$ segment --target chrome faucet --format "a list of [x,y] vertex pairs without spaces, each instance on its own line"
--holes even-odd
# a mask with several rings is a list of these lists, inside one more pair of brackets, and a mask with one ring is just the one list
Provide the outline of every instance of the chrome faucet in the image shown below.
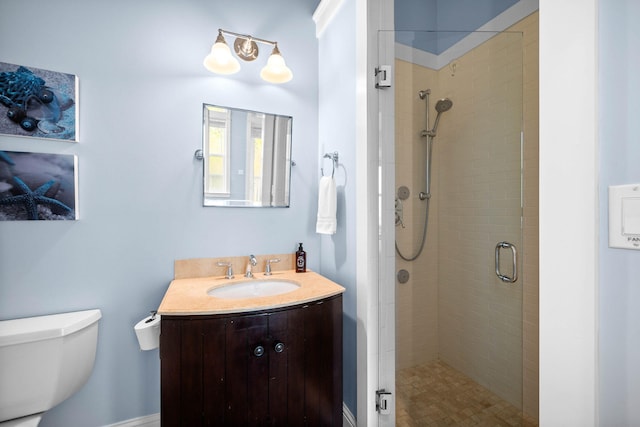
[[249,260],[247,264],[245,276],[246,278],[250,278],[254,277],[252,271],[252,266],[256,266],[257,265],[257,261],[254,255],[249,255]]
[[267,276],[273,275],[272,274],[271,263],[275,263],[280,262],[280,259],[279,258],[275,258],[273,259],[268,259],[266,262],[266,266],[264,275]]
[[234,277],[233,269],[232,266],[231,262],[217,262],[217,266],[224,267],[226,267],[226,271],[225,278],[228,279],[233,279]]

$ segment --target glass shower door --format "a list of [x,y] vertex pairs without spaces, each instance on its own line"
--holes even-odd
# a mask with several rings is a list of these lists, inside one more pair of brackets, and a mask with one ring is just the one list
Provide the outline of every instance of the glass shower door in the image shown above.
[[[382,128],[394,129],[395,184],[394,195],[382,194],[395,200],[395,234],[381,239],[392,239],[403,254],[415,255],[421,246],[425,220],[427,227],[424,249],[413,262],[396,255],[394,265],[395,283],[387,283],[382,273],[380,295],[391,287],[395,288],[395,425],[419,425],[509,423],[522,426],[523,367],[522,314],[522,152],[523,94],[522,34],[517,32],[465,34],[466,41],[474,38],[476,45],[463,52],[432,54],[396,42],[393,66],[393,115],[380,96]],[[449,38],[462,38],[460,33],[436,33],[395,32],[394,40],[430,41],[433,46]],[[389,34],[381,34],[381,57],[389,52]],[[388,334],[380,336],[382,348]]]

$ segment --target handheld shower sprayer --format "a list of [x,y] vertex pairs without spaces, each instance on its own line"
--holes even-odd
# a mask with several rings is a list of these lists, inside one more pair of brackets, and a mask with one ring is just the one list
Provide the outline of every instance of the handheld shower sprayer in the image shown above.
[[400,250],[396,240],[396,251],[401,258],[406,261],[414,261],[421,253],[425,245],[429,213],[429,208],[431,196],[431,167],[433,139],[434,139],[441,114],[451,109],[454,103],[448,98],[444,98],[437,101],[435,105],[435,109],[437,113],[433,127],[429,130],[429,96],[431,93],[430,89],[418,91],[418,95],[421,100],[426,100],[426,129],[421,132],[421,136],[427,138],[426,155],[425,180],[426,187],[425,191],[419,193],[418,198],[426,202],[425,217],[421,243],[417,253],[412,256],[405,256]]
[[434,107],[437,113],[433,126],[430,130],[429,127],[429,110],[428,95],[430,94],[430,90],[423,90],[418,92],[420,99],[427,99],[427,105],[426,120],[427,128],[421,132],[421,137],[435,137],[438,124],[440,119],[441,113],[445,112],[451,109],[454,103],[448,98],[444,98],[437,101]]
[[435,136],[441,113],[445,112],[452,108],[453,102],[448,98],[438,100],[435,107],[437,114],[433,127],[430,132],[430,136]]

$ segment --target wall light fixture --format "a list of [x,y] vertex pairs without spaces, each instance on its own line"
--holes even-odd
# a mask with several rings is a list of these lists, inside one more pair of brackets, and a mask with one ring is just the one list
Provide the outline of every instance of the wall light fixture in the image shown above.
[[220,74],[234,74],[240,70],[240,65],[236,58],[232,55],[231,51],[224,38],[223,33],[226,34],[236,36],[234,44],[234,51],[239,58],[245,61],[253,61],[258,57],[259,51],[257,42],[273,46],[273,49],[265,67],[263,67],[260,73],[261,78],[266,81],[272,83],[284,83],[289,81],[293,78],[293,73],[287,66],[278,48],[277,42],[237,33],[221,29],[219,29],[217,38],[211,49],[211,51],[205,58],[203,64],[209,71]]

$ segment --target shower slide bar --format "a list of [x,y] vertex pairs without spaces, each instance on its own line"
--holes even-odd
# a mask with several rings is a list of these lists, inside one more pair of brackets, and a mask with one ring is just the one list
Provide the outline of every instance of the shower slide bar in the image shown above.
[[[517,254],[516,247],[512,244],[508,242],[504,241],[498,243],[495,248],[495,271],[498,278],[504,282],[510,283],[514,283],[518,280],[517,261]],[[507,276],[502,274],[500,270],[500,254],[502,248],[506,249],[510,249],[512,253],[512,277]]]

